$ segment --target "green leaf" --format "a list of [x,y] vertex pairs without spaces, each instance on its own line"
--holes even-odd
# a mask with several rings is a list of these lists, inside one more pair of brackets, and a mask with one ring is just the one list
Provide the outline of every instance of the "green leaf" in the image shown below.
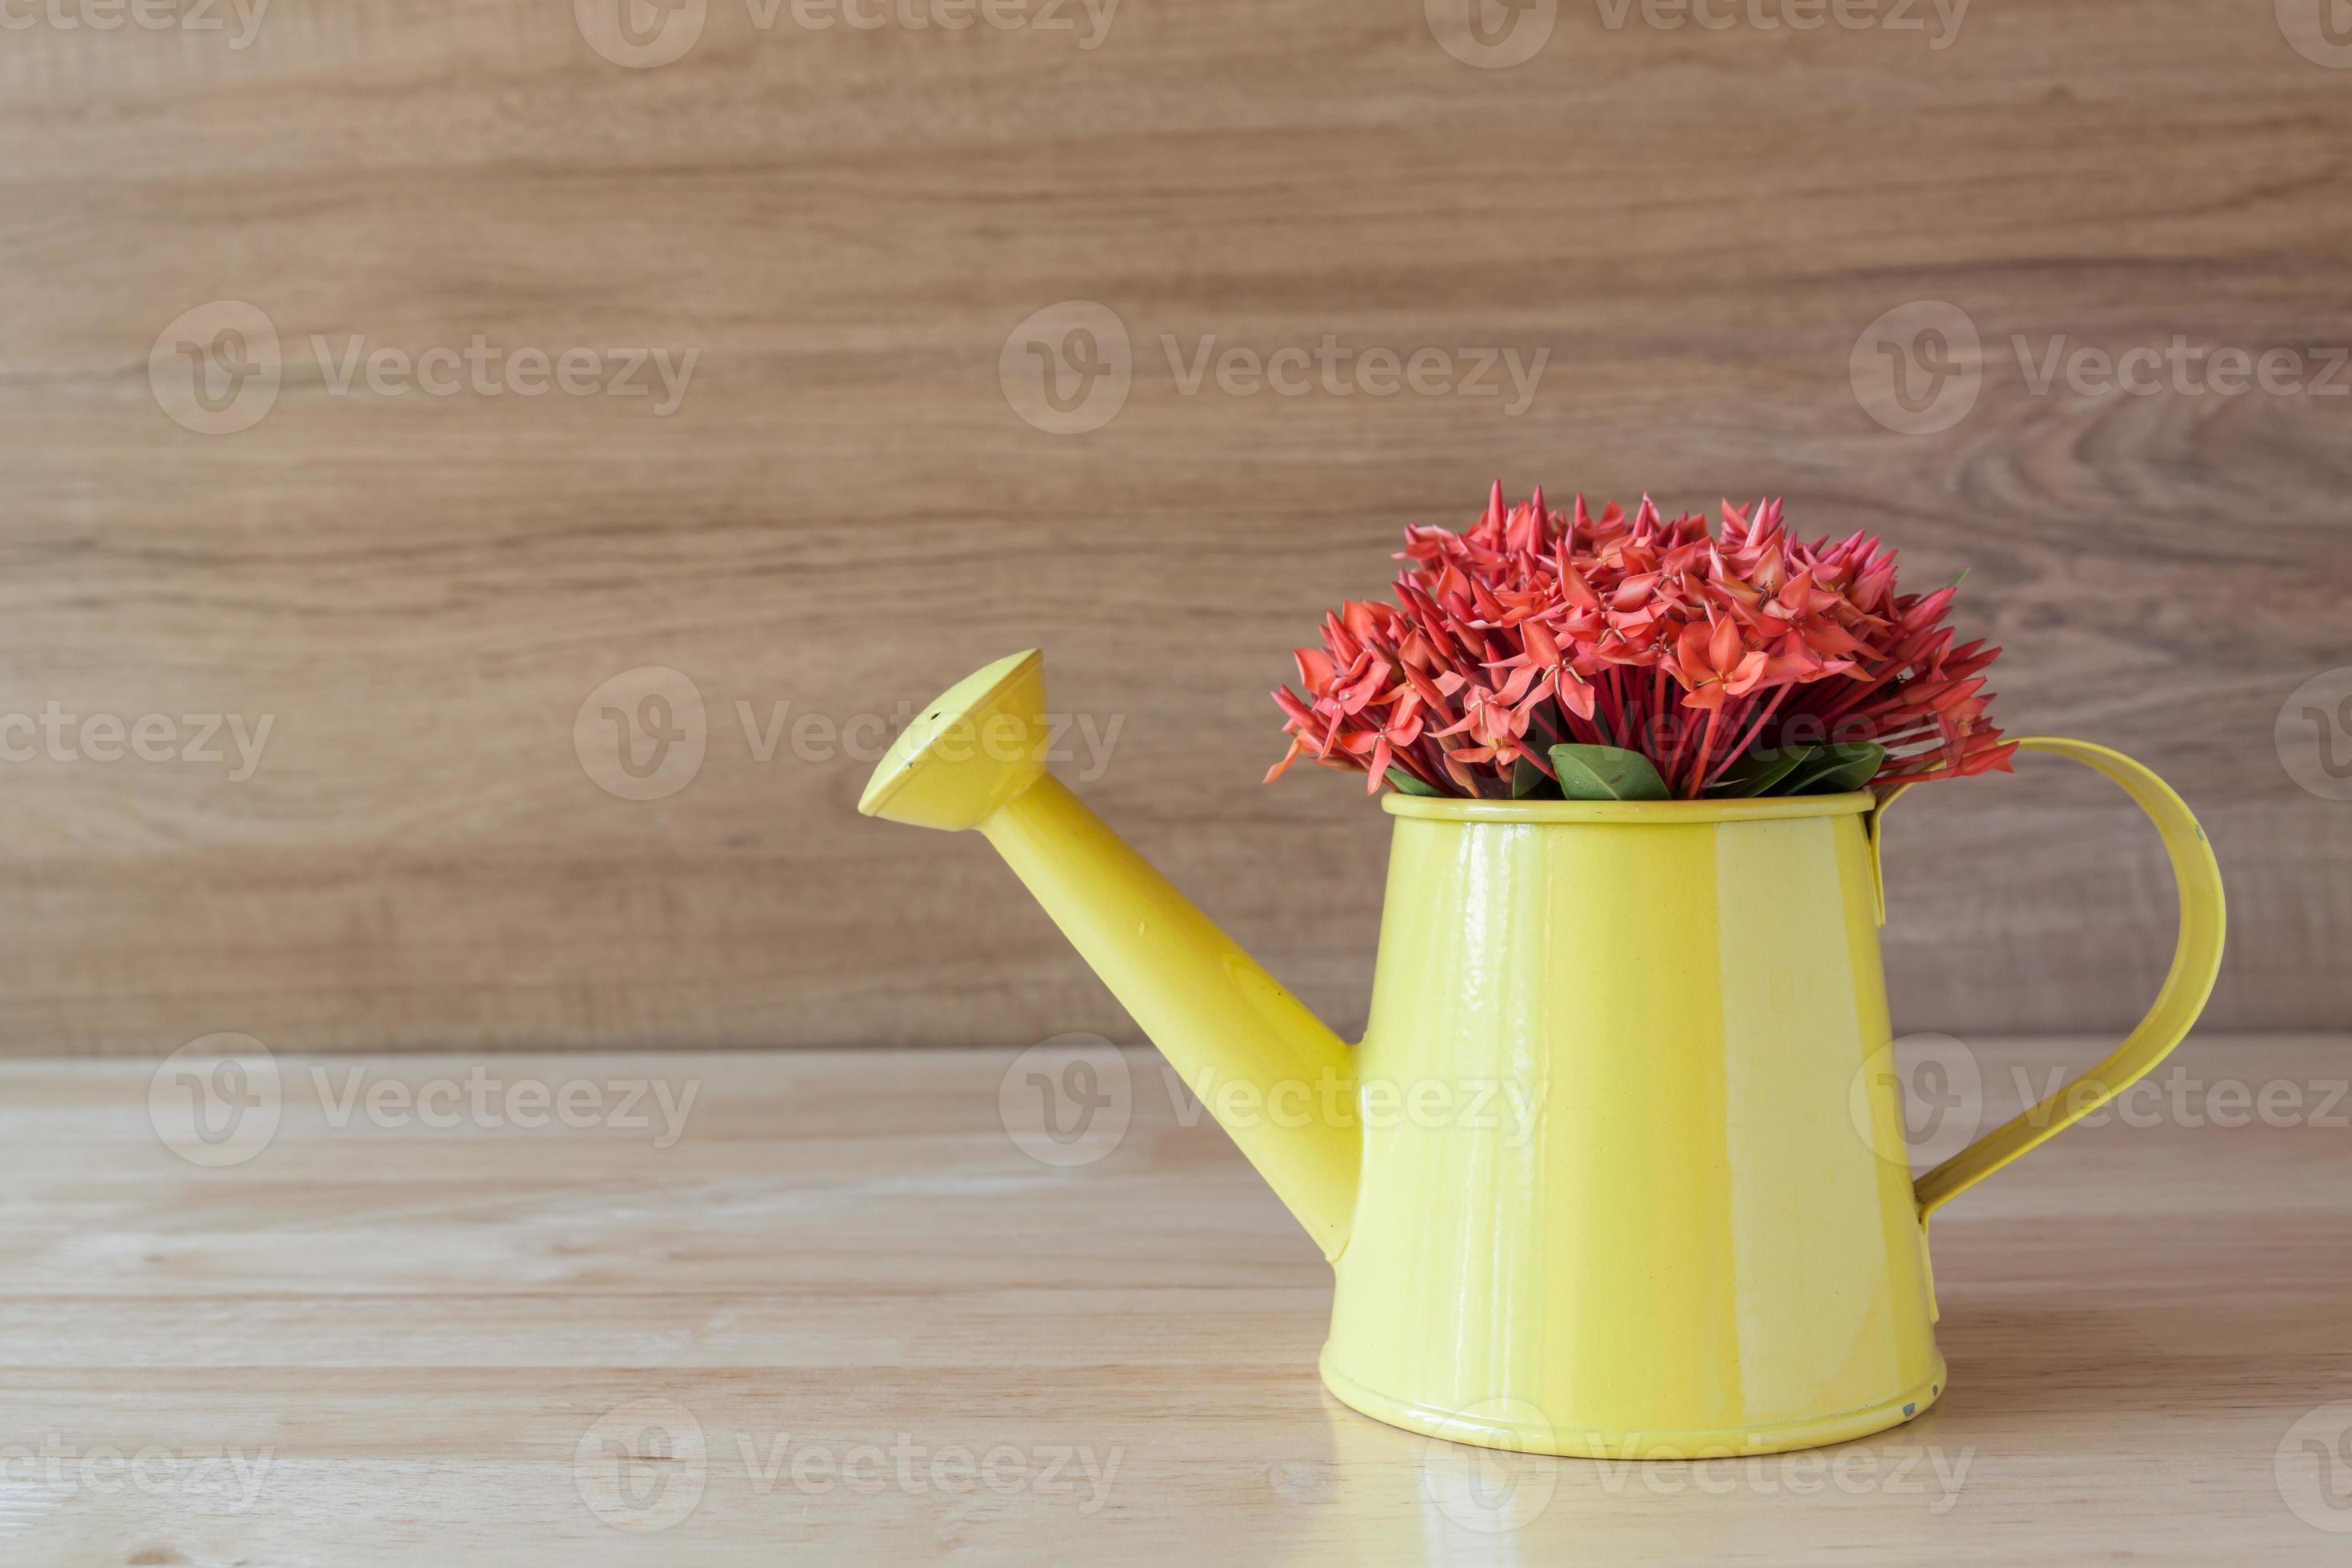
[[1649,759],[1640,752],[1612,746],[1564,742],[1549,749],[1564,798],[1575,800],[1664,800],[1669,798],[1668,789]]
[[1391,766],[1385,775],[1387,782],[1400,793],[1410,795],[1431,797],[1443,797],[1444,792],[1422,780],[1400,767]]
[[1742,798],[1775,793],[1775,786],[1815,752],[1816,748],[1806,746],[1794,747],[1760,749],[1748,753],[1735,763],[1707,792],[1720,798]]
[[1805,763],[1788,775],[1780,793],[1786,795],[1822,795],[1844,793],[1863,788],[1883,765],[1887,750],[1877,742],[1836,742],[1819,749]]
[[1512,798],[1524,798],[1539,795],[1551,781],[1528,756],[1522,756],[1516,761],[1512,776]]

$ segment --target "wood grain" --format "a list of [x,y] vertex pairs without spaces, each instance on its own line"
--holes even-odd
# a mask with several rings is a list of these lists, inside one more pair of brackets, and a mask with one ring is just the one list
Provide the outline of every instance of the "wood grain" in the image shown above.
[[[1328,1399],[1313,1368],[1329,1303],[1330,1273],[1216,1127],[1174,1116],[1153,1054],[1131,1052],[1132,1123],[1096,1163],[1049,1169],[1009,1141],[996,1106],[1011,1053],[949,1051],[502,1056],[481,1064],[499,1084],[698,1087],[675,1142],[623,1127],[425,1126],[331,1112],[352,1082],[416,1091],[466,1069],[446,1056],[287,1058],[278,1135],[237,1165],[198,1169],[158,1142],[143,1062],[16,1060],[0,1079],[0,1556],[64,1568],[128,1563],[761,1563],[810,1552],[827,1560],[1457,1562],[1776,1562],[1835,1555],[1878,1562],[2341,1561],[2341,1514],[2290,1433],[2352,1388],[2341,1305],[2352,1283],[2352,1145],[2342,1095],[2352,1042],[2340,1037],[2192,1040],[2170,1110],[2074,1130],[1937,1215],[1935,1260],[1951,1387],[1919,1421],[1819,1455],[1706,1468],[1479,1458],[1381,1426]],[[2095,1041],[2023,1041],[1979,1053],[1987,1117],[2015,1108],[2015,1084],[2089,1061]],[[703,1443],[635,1468],[635,1510],[619,1501],[602,1434],[633,1443],[668,1422]],[[110,1471],[100,1450],[148,1456],[142,1483]],[[2231,1083],[2255,1098],[2275,1084],[2268,1116],[2224,1095]],[[957,1468],[998,1450],[993,1487]]]
[[[1255,783],[1278,748],[1267,690],[1328,603],[1380,590],[1402,525],[1465,517],[1491,479],[1690,504],[1777,492],[1809,530],[1884,530],[1921,582],[1969,574],[1959,618],[2004,643],[1999,716],[2014,731],[2082,734],[2156,765],[2203,816],[2231,885],[2236,941],[2210,1016],[2233,1029],[2336,1026],[2352,1015],[2352,806],[2298,788],[2273,747],[2279,707],[2307,677],[2350,665],[2352,398],[2035,392],[2009,344],[2323,350],[2352,342],[2340,266],[2352,233],[2352,75],[2299,56],[2263,4],[2040,0],[1971,8],[1947,48],[1919,32],[1620,26],[1579,0],[1526,64],[1479,70],[1446,55],[1416,5],[1128,0],[1097,48],[1042,30],[759,29],[729,0],[677,64],[628,70],[597,56],[562,4],[277,0],[244,50],[212,34],[31,27],[0,37],[0,129],[30,154],[0,168],[0,713],[272,717],[260,763],[31,759],[0,766],[12,918],[0,928],[0,1050],[157,1052],[226,1028],[299,1049],[999,1043],[1131,1028],[981,846],[860,822],[850,810],[867,765],[835,743],[758,754],[737,713],[883,721],[992,656],[1043,644],[1059,704],[1119,730],[1090,799],[1341,1029],[1363,1020],[1386,824],[1333,778]],[[2158,848],[2120,796],[2048,766],[1906,803],[1892,837],[1891,989],[1905,1028],[2119,1030],[2155,988],[2172,924]],[[698,350],[685,399],[338,394],[310,345],[464,349],[477,333],[499,348]],[[1460,395],[1188,393],[1163,349],[1313,347],[1549,353],[1531,405]],[[1135,345],[1133,387],[1110,424],[1073,436],[1024,424],[998,383],[999,352],[1024,317],[1072,299],[1114,311]],[[706,759],[682,793],[641,804],[601,791],[572,746],[574,714],[609,677],[650,665],[683,671],[704,700]],[[1964,309],[1983,339],[1980,394],[1951,429],[1906,436],[1874,423],[1849,382],[1849,351],[1882,311],[1924,299]],[[159,411],[146,361],[174,317],[220,300],[258,307],[283,344],[284,385],[252,429],[196,435]]]

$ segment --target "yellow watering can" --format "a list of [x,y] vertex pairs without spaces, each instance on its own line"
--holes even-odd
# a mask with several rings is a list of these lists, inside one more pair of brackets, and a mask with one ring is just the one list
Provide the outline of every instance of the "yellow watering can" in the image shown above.
[[1332,1323],[1319,1366],[1328,1390],[1354,1409],[1418,1433],[1496,1447],[1614,1458],[1766,1453],[1849,1440],[1910,1419],[1944,1390],[1926,1225],[1934,1208],[2110,1100],[2182,1039],[2210,993],[2224,940],[2223,889],[2203,832],[2172,789],[2129,758],[2076,740],[2023,740],[2108,775],[2150,815],[2167,844],[2180,895],[2179,950],[2153,1008],[2124,1042],[2084,1077],[1913,1181],[1906,1160],[1879,949],[1878,798],[1869,795],[1639,803],[1384,797],[1395,826],[1370,1028],[1351,1050],[1043,768],[1047,725],[1041,661],[1032,650],[982,668],[933,702],[881,760],[859,804],[866,816],[986,836],[1319,1245],[1337,1272]]

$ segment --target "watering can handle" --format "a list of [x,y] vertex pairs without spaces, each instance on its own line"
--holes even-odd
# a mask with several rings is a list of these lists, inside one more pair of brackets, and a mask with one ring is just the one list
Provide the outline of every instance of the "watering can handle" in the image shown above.
[[[2020,748],[2051,752],[2083,763],[2119,784],[2152,819],[2163,839],[2177,880],[2180,929],[2173,962],[2154,1004],[2123,1042],[2089,1071],[1921,1175],[1914,1186],[1922,1220],[1935,1208],[2099,1108],[2160,1063],[2189,1031],[2210,995],[2222,955],[2225,930],[2223,890],[2217,863],[2200,826],[2176,793],[2150,770],[2111,749],[2058,736],[2021,738]],[[1876,809],[1882,813],[1895,796],[1892,794]]]

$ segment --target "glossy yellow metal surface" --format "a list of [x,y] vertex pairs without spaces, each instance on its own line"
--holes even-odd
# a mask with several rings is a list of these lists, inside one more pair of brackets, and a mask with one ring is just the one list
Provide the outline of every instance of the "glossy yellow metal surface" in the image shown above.
[[1349,1049],[1052,775],[1038,758],[1050,734],[1040,660],[1034,649],[989,665],[935,700],[882,758],[859,802],[864,815],[950,830],[976,826],[988,838],[1329,1258],[1342,1249],[1354,1204],[1358,1145],[1352,1116]]
[[1612,1458],[1759,1453],[1843,1441],[1910,1419],[1942,1394],[1925,1213],[2113,1096],[2179,1042],[2210,991],[2223,934],[2219,876],[2201,833],[2176,795],[2137,763],[2082,742],[2028,741],[2114,776],[2158,821],[2182,886],[2181,946],[2159,1001],[2132,1036],[2083,1080],[1913,1183],[1906,1161],[1877,936],[1885,914],[1877,853],[1885,805],[1869,795],[1717,803],[1495,802],[1385,797],[1394,829],[1370,1027],[1352,1053],[1042,767],[1044,683],[1034,654],[991,665],[939,700],[877,768],[860,810],[934,827],[977,826],[1005,858],[1334,1262],[1338,1285],[1322,1377],[1339,1399],[1394,1426],[1488,1447]]
[[860,813],[915,825],[956,831],[975,826],[1027,788],[1045,772],[1039,754],[1048,735],[1043,720],[1045,691],[1041,655],[1034,648],[994,661],[942,693],[904,729],[879,762],[859,802]]
[[1056,780],[1047,775],[981,825],[981,829],[1200,1099],[1213,1112],[1329,1258],[1342,1251],[1355,1203],[1358,1143],[1351,1119],[1352,1077],[1348,1047]]
[[2100,1107],[2158,1064],[2184,1038],[2208,1001],[2218,974],[2226,936],[2226,910],[2221,874],[2204,831],[2178,795],[2153,772],[2110,748],[2059,737],[2026,737],[2019,745],[2076,761],[2112,779],[2147,813],[2160,833],[2174,874],[2179,908],[2176,952],[2155,1003],[2123,1042],[2088,1072],[1924,1174],[1916,1184],[1923,1217],[1959,1193]]
[[[1846,1438],[1897,1423],[1934,1401],[1942,1386],[1908,1168],[1879,1151],[1903,1148],[1895,1079],[1864,1070],[1888,1036],[1864,794],[1796,800],[1712,804],[1462,803],[1388,796],[1395,826],[1370,1026],[1359,1055],[1360,1103],[1387,1091],[1438,1111],[1367,1120],[1358,1225],[1339,1272],[1325,1381],[1348,1404],[1417,1431],[1496,1446],[1587,1455],[1769,1451]],[[1498,1126],[1471,1110],[1501,1102]]]

